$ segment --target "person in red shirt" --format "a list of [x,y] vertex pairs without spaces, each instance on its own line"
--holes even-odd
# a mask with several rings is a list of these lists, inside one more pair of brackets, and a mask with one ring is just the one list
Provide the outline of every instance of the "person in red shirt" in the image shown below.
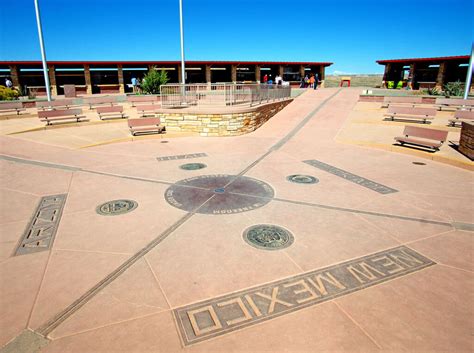
[[268,77],[266,73],[263,78],[263,82],[266,84],[268,81]]

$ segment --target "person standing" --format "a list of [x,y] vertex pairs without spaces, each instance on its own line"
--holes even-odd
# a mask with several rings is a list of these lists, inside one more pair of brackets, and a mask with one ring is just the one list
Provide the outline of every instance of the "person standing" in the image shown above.
[[132,87],[133,89],[133,93],[137,93],[137,81],[136,77],[132,77],[131,80]]
[[314,90],[318,90],[317,89],[319,82],[319,77],[317,73],[314,76]]
[[142,93],[141,86],[141,82],[139,78],[137,78],[137,90],[140,95]]
[[268,76],[266,73],[263,78],[263,83],[266,84],[267,84],[268,80]]
[[11,80],[8,78],[6,78],[5,81],[5,85],[6,87],[11,89],[13,85]]
[[268,82],[266,82],[270,85],[274,84],[273,83],[272,75],[270,73],[268,77]]
[[302,75],[301,77],[300,84],[300,88],[304,88],[305,84],[305,79]]
[[314,86],[315,79],[314,75],[311,75],[310,79],[309,80],[309,88],[313,88]]
[[304,79],[305,83],[305,87],[306,89],[309,85],[309,78],[307,74],[306,74]]

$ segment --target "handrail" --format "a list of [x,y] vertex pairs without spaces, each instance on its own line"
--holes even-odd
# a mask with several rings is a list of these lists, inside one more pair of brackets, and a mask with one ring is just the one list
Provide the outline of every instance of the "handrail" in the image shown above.
[[168,84],[160,86],[161,103],[162,107],[170,107],[174,108],[178,107],[199,106],[224,106],[247,105],[251,106],[268,102],[290,98],[291,96],[291,90],[290,86],[260,84],[221,83],[198,83],[196,84]]

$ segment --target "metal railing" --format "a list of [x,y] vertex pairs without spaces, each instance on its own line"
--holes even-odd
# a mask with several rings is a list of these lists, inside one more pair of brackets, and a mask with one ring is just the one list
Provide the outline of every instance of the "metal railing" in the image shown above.
[[278,100],[286,99],[291,97],[291,90],[290,86],[259,84],[210,83],[206,84],[168,84],[160,86],[161,102],[162,107],[167,108],[198,106],[234,106],[236,105],[251,106]]

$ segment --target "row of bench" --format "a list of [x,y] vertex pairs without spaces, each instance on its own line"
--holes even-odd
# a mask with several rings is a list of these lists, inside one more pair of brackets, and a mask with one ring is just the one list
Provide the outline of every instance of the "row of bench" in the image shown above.
[[[395,119],[400,120],[405,120],[420,121],[426,124],[428,120],[433,120],[437,114],[437,110],[434,108],[421,108],[417,107],[397,106],[390,106],[384,116],[389,118],[390,120],[394,121]],[[474,120],[474,111],[470,110],[456,110],[454,113],[453,119],[449,119],[449,126],[459,126],[457,125],[464,121],[473,122]]]
[[[52,121],[73,120],[79,122],[86,118],[83,114],[82,109],[78,108],[76,109],[53,110],[38,111],[38,116],[41,121],[46,122],[47,125],[52,125]],[[134,136],[140,133],[162,133],[166,128],[162,126],[160,118],[142,118],[128,119],[128,124],[130,131]],[[112,114],[121,114],[122,119],[126,117],[123,114],[123,107],[119,106],[112,107],[98,107],[99,114],[103,117]]]
[[[40,101],[36,102],[36,108],[43,110],[51,110],[64,108],[67,109],[76,108],[81,106],[80,104],[76,104],[74,99],[59,99],[52,101]],[[106,97],[92,97],[83,99],[83,104],[89,105],[89,109],[91,109],[105,105],[115,106],[117,103],[115,97],[104,96]],[[158,96],[128,96],[127,100],[134,108],[136,103],[142,103],[148,105],[158,105],[160,101]],[[16,112],[18,116],[21,112],[26,110],[21,101],[0,103],[0,112]]]
[[[436,98],[434,106],[439,111],[443,110],[443,108],[452,108],[456,109],[473,110],[474,106],[474,99],[467,99],[467,100],[455,98]],[[389,106],[394,104],[399,105],[407,105],[413,107],[420,105],[426,105],[430,103],[423,103],[422,97],[410,96],[393,96],[391,97],[385,96],[381,108],[388,108]]]

